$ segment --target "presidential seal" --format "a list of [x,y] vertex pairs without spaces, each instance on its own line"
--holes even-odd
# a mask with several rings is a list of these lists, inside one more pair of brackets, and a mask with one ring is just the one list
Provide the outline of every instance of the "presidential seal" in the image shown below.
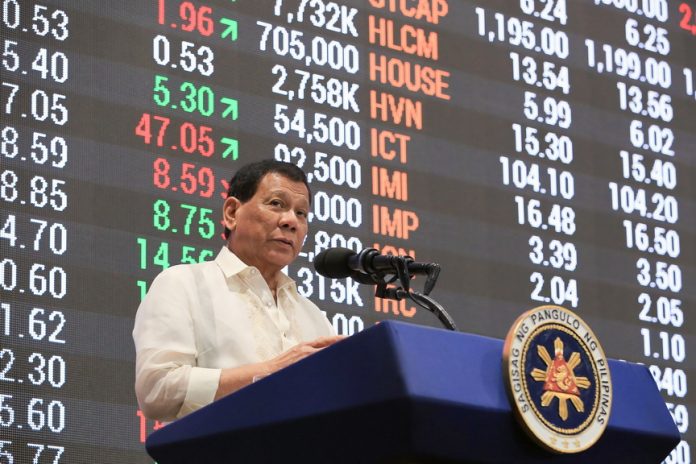
[[504,344],[503,365],[506,387],[517,419],[527,433],[546,449],[559,453],[575,453],[588,449],[600,438],[608,423],[612,400],[612,386],[607,359],[595,335],[586,323],[570,310],[557,306],[542,306],[526,312],[517,319],[508,333]]

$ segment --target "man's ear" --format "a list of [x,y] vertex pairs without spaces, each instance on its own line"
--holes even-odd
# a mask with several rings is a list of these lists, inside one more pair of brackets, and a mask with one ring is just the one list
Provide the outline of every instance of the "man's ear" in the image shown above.
[[239,207],[241,206],[241,202],[235,197],[229,196],[225,201],[223,205],[223,223],[230,231],[234,231],[236,227],[237,222],[236,218]]

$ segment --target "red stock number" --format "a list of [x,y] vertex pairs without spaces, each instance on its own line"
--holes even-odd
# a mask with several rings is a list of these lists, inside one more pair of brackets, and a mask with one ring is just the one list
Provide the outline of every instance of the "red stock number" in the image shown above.
[[[196,31],[203,36],[207,37],[213,34],[214,30],[214,22],[211,17],[212,13],[212,8],[204,5],[196,5],[190,1],[184,1],[179,4],[178,13],[178,18],[169,24],[170,28],[179,29],[188,32],[192,32]],[[166,9],[167,0],[157,0],[158,6],[158,23],[162,25],[168,24],[167,15],[167,7]]]
[[689,4],[685,3],[681,3],[679,7],[679,11],[682,15],[682,18],[680,22],[680,27],[685,30],[689,32],[693,35],[696,35],[696,22],[694,17],[694,13],[692,8]]
[[[198,166],[192,163],[183,163],[179,166],[172,166],[169,160],[160,157],[154,160],[153,167],[153,182],[154,186],[160,189],[167,189],[173,191],[180,191],[189,195],[197,195],[204,198],[211,198],[215,192],[216,184],[216,177],[213,171],[210,167]],[[221,187],[225,188],[225,183],[221,182]]]
[[[135,128],[135,135],[141,137],[146,145],[154,144],[158,147],[168,147],[174,150],[181,150],[190,154],[197,153],[205,157],[211,157],[215,151],[215,142],[212,136],[214,130],[210,127],[202,125],[198,126],[190,122],[184,122],[178,125],[178,130],[170,127],[172,126],[170,118],[162,116],[144,113]],[[168,132],[176,132],[176,139],[171,133],[168,137]]]

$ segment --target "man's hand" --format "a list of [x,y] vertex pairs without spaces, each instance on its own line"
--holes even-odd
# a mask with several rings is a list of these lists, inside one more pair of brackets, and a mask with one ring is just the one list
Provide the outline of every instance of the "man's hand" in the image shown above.
[[267,376],[315,353],[347,337],[343,336],[327,336],[325,337],[320,337],[312,341],[300,343],[275,358],[265,362],[250,364],[234,368],[223,369],[221,375],[215,399],[218,399],[242,388],[247,385],[251,384],[254,378]]
[[325,337],[320,337],[312,341],[300,343],[275,358],[271,359],[267,364],[269,370],[267,374],[271,374],[313,354],[345,338],[345,336],[327,336]]

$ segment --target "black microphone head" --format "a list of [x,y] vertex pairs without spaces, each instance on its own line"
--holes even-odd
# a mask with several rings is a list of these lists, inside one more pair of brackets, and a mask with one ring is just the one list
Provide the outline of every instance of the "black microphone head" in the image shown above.
[[314,259],[314,267],[317,272],[322,275],[329,278],[342,278],[351,277],[353,270],[349,267],[348,260],[356,254],[352,249],[340,248],[332,248],[322,251]]

